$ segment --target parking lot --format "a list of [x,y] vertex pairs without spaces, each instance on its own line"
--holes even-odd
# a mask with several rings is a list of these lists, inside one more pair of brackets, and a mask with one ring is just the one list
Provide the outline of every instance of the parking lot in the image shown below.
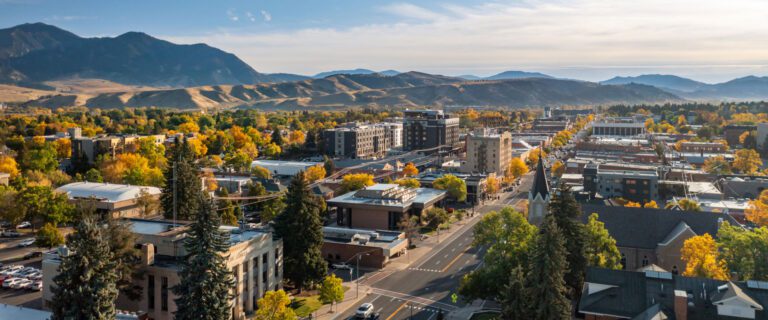
[[[42,291],[30,288],[35,282],[42,282],[41,261],[42,259],[40,255],[33,256],[35,252],[41,252],[47,250],[33,245],[25,246],[19,246],[25,241],[29,241],[30,237],[23,237],[19,238],[0,238],[0,245],[0,280],[0,304],[17,305],[31,308],[42,309]],[[24,286],[24,288],[12,288],[9,283],[8,287],[2,285],[8,278],[19,279],[11,282],[17,282],[16,286]]]

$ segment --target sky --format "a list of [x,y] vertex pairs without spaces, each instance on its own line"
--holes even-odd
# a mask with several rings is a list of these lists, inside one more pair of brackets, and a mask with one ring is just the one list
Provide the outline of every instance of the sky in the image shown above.
[[619,75],[627,76],[651,73],[674,74],[708,82],[720,82],[747,75],[768,76],[768,0],[525,0],[503,1],[473,0],[421,0],[417,1],[363,0],[130,0],[0,0],[0,29],[28,22],[45,22],[87,37],[116,36],[128,31],[139,31],[177,43],[205,43],[235,54],[261,73],[283,72],[309,75],[328,70],[363,68],[378,70],[419,71],[448,75],[472,74],[486,76],[507,70],[537,71],[560,77],[596,81]]

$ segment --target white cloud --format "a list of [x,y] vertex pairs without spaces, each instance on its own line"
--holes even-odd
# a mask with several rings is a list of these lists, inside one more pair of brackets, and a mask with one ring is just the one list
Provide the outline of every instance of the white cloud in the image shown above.
[[[473,72],[482,74],[509,69],[550,70],[575,77],[578,73],[606,69],[629,72],[649,70],[671,71],[706,69],[710,78],[724,77],[723,70],[739,70],[743,72],[766,72],[768,61],[768,20],[768,1],[760,0],[642,0],[525,0],[512,3],[497,2],[474,6],[445,5],[431,8],[402,3],[384,7],[383,11],[400,19],[386,24],[366,24],[343,29],[325,28],[249,33],[213,33],[208,35],[169,38],[180,42],[204,42],[237,54],[257,70],[268,72],[292,72],[308,74],[331,69],[358,67],[377,69],[417,70],[450,74]],[[272,17],[262,11],[265,22]]]
[[265,10],[261,10],[260,12],[262,16],[264,21],[266,22],[270,22],[272,19],[272,15],[268,12]]
[[245,14],[249,21],[254,22],[256,21],[256,17],[250,12],[246,11],[248,12],[245,12]]
[[239,21],[239,16],[233,11],[235,10],[229,9],[226,13],[229,19],[230,20],[235,22]]

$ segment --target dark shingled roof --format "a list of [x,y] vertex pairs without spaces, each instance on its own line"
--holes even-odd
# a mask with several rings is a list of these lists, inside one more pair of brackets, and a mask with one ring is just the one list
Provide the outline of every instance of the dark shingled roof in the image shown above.
[[544,200],[550,193],[549,189],[549,185],[546,176],[543,163],[543,156],[540,154],[531,191],[534,198],[539,193]]
[[707,212],[691,212],[675,210],[640,208],[633,208],[582,204],[582,220],[585,224],[592,213],[598,213],[599,221],[603,222],[610,235],[617,241],[617,246],[622,247],[654,249],[669,236],[672,231],[679,227],[682,222],[689,226],[697,235],[708,233],[715,238],[719,227],[719,219],[734,225],[738,224],[732,217],[726,214]]

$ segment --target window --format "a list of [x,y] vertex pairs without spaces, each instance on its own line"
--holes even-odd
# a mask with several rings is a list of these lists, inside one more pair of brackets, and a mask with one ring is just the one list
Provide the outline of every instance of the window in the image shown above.
[[168,278],[166,277],[161,277],[161,310],[164,311],[168,311]]
[[262,256],[262,262],[265,266],[265,268],[268,263],[268,254],[266,253],[265,252]]
[[641,262],[643,267],[647,266],[649,263],[648,257],[646,256],[644,256],[642,260],[642,262]]
[[626,256],[623,252],[621,255],[620,265],[621,263],[622,269],[623,270],[627,269],[626,268]]
[[154,276],[150,275],[148,276],[147,293],[148,309],[152,309],[152,311],[155,307],[155,280]]
[[266,285],[268,282],[268,273],[266,267],[266,265],[262,273],[262,282]]

